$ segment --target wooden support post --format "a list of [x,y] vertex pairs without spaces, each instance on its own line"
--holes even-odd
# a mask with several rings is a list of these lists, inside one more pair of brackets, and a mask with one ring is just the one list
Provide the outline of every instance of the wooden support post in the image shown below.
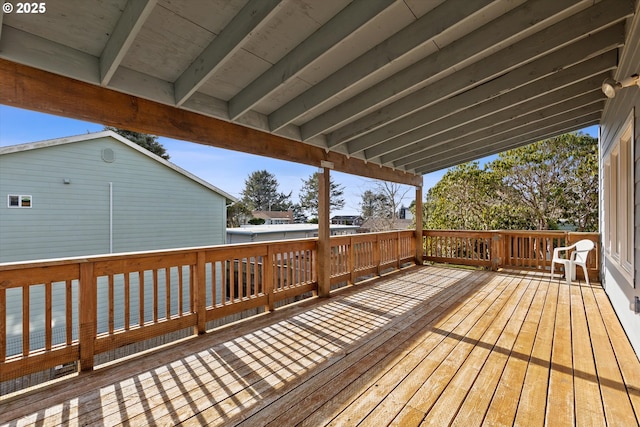
[[423,233],[423,201],[422,186],[416,186],[415,207],[415,217],[416,223],[415,238],[416,244],[415,257],[415,261],[416,265],[422,265],[424,260]]
[[491,240],[490,253],[491,267],[493,271],[498,271],[498,270],[502,264],[502,249],[503,241],[500,233],[493,233]]
[[80,265],[80,281],[79,320],[80,326],[79,330],[80,372],[92,371],[94,366],[94,360],[95,340],[97,332],[97,286],[94,274],[94,264],[89,262]]
[[321,172],[318,172],[318,272],[318,295],[321,297],[328,297],[330,293],[330,273],[331,265],[329,216],[330,212],[329,206],[330,200],[330,173],[328,168],[324,167]]

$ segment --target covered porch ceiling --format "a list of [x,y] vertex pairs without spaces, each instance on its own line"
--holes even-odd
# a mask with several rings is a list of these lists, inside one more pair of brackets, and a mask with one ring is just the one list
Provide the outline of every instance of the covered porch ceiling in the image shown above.
[[18,2],[10,13],[0,11],[0,103],[317,166],[332,166],[335,170],[419,186],[422,174],[599,123],[606,101],[600,83],[614,73],[624,47],[628,25],[637,8],[635,0],[257,0],[69,0],[45,2],[43,13],[18,13]]

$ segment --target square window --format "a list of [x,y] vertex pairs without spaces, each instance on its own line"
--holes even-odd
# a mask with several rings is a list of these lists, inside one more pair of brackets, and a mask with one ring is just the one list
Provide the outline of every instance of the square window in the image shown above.
[[13,208],[28,208],[32,207],[32,195],[11,195],[11,193],[8,197],[8,207]]

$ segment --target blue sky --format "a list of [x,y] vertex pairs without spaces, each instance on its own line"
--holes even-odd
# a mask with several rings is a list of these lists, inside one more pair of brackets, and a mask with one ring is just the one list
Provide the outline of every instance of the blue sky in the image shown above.
[[[239,197],[246,179],[253,171],[265,169],[275,175],[280,185],[279,191],[287,193],[292,192],[292,198],[296,203],[303,179],[308,178],[316,169],[309,166],[226,150],[198,144],[160,137],[159,140],[167,150],[172,162],[232,195]],[[0,105],[0,146],[6,146],[101,131],[104,126],[99,124],[91,123],[14,108]],[[357,214],[362,193],[375,185],[372,180],[348,174],[332,172],[334,181],[344,186],[346,206],[342,209],[331,214]],[[424,175],[424,193],[444,175],[444,170]],[[408,206],[415,196],[415,192],[411,188],[404,202]],[[597,126],[585,129],[585,132],[597,137]]]

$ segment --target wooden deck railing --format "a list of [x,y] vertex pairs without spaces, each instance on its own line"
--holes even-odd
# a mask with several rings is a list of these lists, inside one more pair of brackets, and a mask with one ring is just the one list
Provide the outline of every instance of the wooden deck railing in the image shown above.
[[[550,271],[553,250],[557,247],[568,246],[582,239],[589,239],[596,243],[595,249],[589,254],[587,267],[590,279],[597,280],[599,276],[600,257],[599,238],[599,233],[590,233],[555,231],[514,231],[510,230],[492,231],[427,230],[423,230],[424,261],[485,267],[511,269],[534,269]],[[578,271],[578,278],[582,277],[582,272]]]
[[415,257],[415,235],[413,230],[391,232],[359,234],[331,237],[331,284],[347,281],[350,285],[359,278],[369,275],[380,275],[382,271],[388,268],[399,269],[402,263],[412,261]]
[[[95,355],[172,332],[192,328],[195,334],[205,333],[209,321],[261,306],[273,311],[276,302],[310,292],[318,292],[317,269],[317,238],[248,244],[65,259],[0,265],[0,382],[63,365],[80,362],[80,370],[93,370]],[[389,268],[397,268],[404,262],[413,260],[415,253],[415,240],[412,230],[397,232],[350,235],[331,238],[331,284],[346,280],[352,284],[358,277],[377,274]]]

